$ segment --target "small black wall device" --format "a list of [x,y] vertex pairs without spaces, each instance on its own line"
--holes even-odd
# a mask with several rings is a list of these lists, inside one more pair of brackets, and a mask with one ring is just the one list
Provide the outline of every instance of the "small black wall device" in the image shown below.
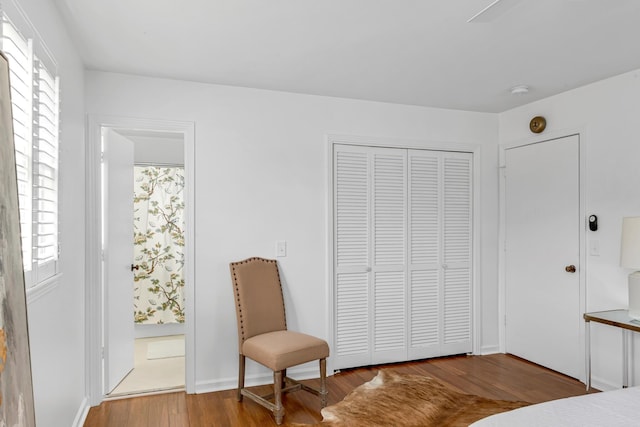
[[598,227],[598,219],[596,215],[590,215],[588,220],[589,224],[589,229],[592,231],[597,231]]

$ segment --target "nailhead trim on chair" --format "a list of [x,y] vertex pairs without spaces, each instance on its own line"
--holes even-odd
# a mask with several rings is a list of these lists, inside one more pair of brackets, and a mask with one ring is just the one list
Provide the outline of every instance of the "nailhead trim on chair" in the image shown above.
[[[281,296],[284,302],[284,296],[282,292],[282,284],[280,279],[279,270],[277,264],[277,260],[267,259],[262,258],[258,257],[253,257],[240,261],[231,263],[233,274],[234,279],[233,280],[234,289],[236,294],[236,302],[238,309],[239,323],[242,337],[242,341],[239,346],[246,340],[245,335],[242,311],[240,307],[239,296],[239,292],[237,284],[236,271],[236,266],[239,265],[255,261],[259,261],[268,263],[272,263],[276,264],[276,271],[280,285]],[[287,329],[286,318],[286,310],[285,313],[284,319],[285,323],[285,329]]]

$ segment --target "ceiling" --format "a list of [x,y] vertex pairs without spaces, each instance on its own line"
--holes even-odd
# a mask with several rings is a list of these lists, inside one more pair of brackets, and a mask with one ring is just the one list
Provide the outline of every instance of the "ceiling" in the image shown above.
[[[640,0],[503,0],[498,14],[485,23],[466,21],[495,0],[54,0],[60,9],[88,69],[292,92],[483,112],[499,112],[612,76],[640,68]],[[509,90],[516,85],[528,85],[531,91],[524,95],[512,95]]]

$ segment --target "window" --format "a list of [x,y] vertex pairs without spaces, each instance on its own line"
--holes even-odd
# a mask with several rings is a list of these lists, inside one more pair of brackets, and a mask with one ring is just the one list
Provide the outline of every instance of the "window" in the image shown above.
[[22,247],[26,287],[32,287],[54,276],[57,272],[59,240],[58,235],[58,178],[59,156],[59,80],[55,72],[55,64],[47,53],[46,48],[37,36],[30,38],[23,35],[30,33],[36,34],[24,16],[16,16],[25,20],[24,31],[20,31],[3,10],[1,17],[0,46],[9,61],[17,176],[18,184]]

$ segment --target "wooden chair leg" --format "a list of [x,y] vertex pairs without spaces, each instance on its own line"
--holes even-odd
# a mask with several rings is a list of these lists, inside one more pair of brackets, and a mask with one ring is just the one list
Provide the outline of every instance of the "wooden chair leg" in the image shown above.
[[323,408],[327,406],[327,398],[328,392],[326,386],[326,359],[320,359],[319,363],[320,371],[320,389],[321,407]]
[[278,425],[282,424],[283,419],[284,415],[284,409],[282,403],[282,393],[283,371],[275,371],[274,374],[274,392],[275,404],[274,413],[276,424]]
[[245,371],[246,358],[243,354],[239,354],[239,375],[238,380],[237,399],[240,403],[243,399],[242,392],[243,387],[244,389]]

